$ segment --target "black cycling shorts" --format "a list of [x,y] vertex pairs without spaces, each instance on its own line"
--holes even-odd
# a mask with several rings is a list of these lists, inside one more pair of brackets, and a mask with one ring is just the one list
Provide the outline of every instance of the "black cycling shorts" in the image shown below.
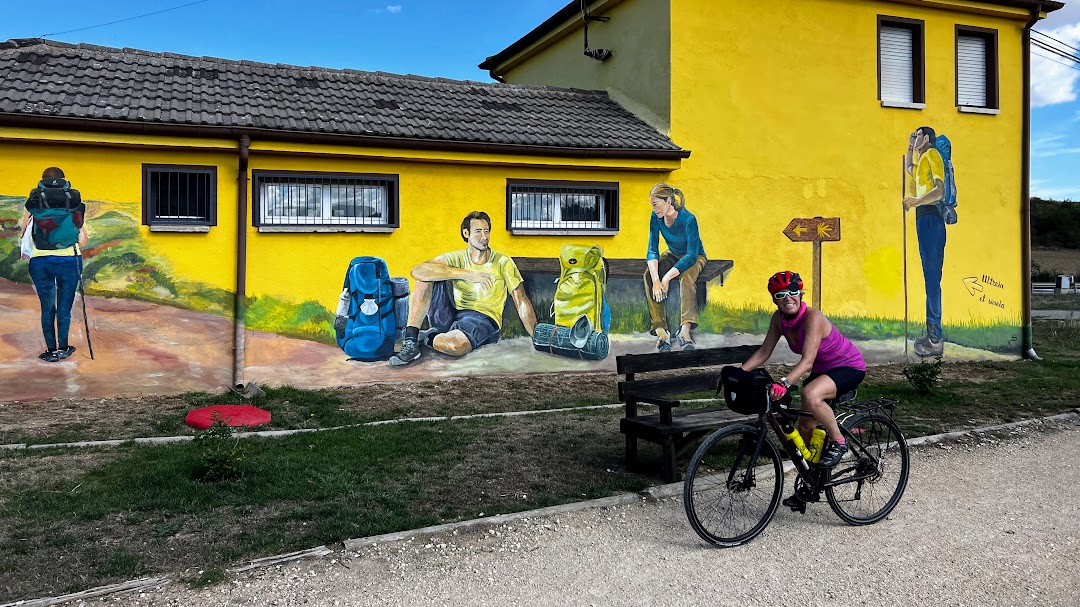
[[837,389],[837,397],[841,396],[857,388],[861,383],[865,377],[865,371],[849,367],[839,367],[819,373],[817,372],[812,372],[803,383],[803,387],[822,375],[826,375],[832,379]]

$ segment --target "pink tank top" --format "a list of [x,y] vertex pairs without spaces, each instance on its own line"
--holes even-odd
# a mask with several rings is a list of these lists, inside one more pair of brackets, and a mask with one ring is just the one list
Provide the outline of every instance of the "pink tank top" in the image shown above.
[[[833,326],[827,336],[821,340],[818,352],[811,369],[815,373],[820,373],[841,367],[847,367],[865,371],[866,365],[861,353],[853,343],[846,338]],[[805,336],[805,315],[807,307],[804,301],[799,311],[794,319],[788,320],[781,314],[781,328],[791,350],[795,353],[801,355]],[[792,328],[797,336],[795,340],[791,339]]]

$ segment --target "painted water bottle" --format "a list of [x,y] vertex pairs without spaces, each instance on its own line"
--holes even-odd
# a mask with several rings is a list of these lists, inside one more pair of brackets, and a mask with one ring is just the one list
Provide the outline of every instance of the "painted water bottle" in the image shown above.
[[807,453],[807,448],[800,432],[789,424],[786,424],[783,428],[785,437],[791,441],[795,445],[797,453],[801,457],[806,457]]
[[817,463],[821,458],[826,435],[826,431],[820,427],[816,427],[812,433],[808,448],[810,452],[810,456],[809,461],[812,463]]

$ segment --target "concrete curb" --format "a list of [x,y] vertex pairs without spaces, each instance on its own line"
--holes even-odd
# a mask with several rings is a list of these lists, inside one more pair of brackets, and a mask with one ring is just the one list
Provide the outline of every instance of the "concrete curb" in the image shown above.
[[[342,543],[345,551],[386,543],[412,539],[444,533],[505,524],[520,520],[637,503],[646,500],[659,500],[682,495],[682,482],[649,487],[638,493],[631,493],[513,513],[492,516],[361,538],[346,539]],[[174,580],[169,576],[132,581],[90,589],[76,594],[25,600],[2,604],[0,607],[48,607],[81,598],[96,598],[139,590],[146,590],[165,586]],[[916,448],[940,444],[966,437],[1050,422],[1067,421],[1080,421],[1080,407],[1066,413],[975,429],[918,437],[908,441],[909,447]],[[338,551],[325,546],[253,560],[226,568],[227,572],[239,572],[307,558],[323,558]],[[601,405],[587,408],[601,408],[609,405]],[[486,418],[494,414],[481,414]],[[461,416],[456,419],[472,416]]]

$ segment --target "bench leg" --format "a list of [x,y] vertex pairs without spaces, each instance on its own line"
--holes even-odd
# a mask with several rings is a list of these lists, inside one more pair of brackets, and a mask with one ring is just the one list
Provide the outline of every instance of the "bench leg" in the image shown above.
[[675,458],[676,448],[672,441],[668,440],[662,445],[661,476],[665,482],[670,483],[679,480],[675,470]]
[[636,465],[638,448],[637,441],[637,437],[630,434],[627,434],[625,438],[626,441],[625,446],[625,457],[626,465],[629,467]]

